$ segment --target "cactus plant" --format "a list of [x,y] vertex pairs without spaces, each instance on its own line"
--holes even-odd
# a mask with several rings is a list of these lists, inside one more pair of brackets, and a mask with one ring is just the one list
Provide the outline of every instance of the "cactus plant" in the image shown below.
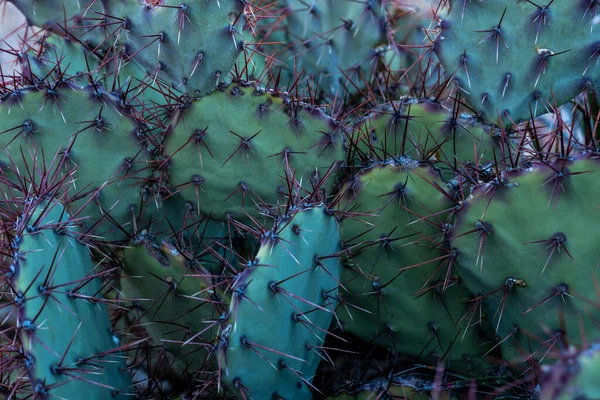
[[85,393],[90,399],[127,398],[133,391],[132,383],[123,360],[118,337],[113,333],[103,299],[98,296],[100,284],[97,273],[88,248],[78,240],[80,233],[61,204],[55,201],[30,199],[22,211],[22,216],[15,224],[11,235],[14,252],[9,273],[13,289],[12,302],[16,315],[16,340],[21,346],[22,357],[20,361],[29,378],[31,395],[38,399],[59,398],[73,398],[73,393]]
[[275,95],[255,87],[232,83],[224,91],[211,94],[190,105],[182,113],[183,120],[167,133],[164,165],[172,190],[214,218],[222,220],[228,215],[243,218],[245,212],[257,219],[263,213],[270,213],[268,205],[285,204],[286,175],[299,181],[304,180],[307,189],[325,175],[331,167],[343,162],[345,157],[344,144],[345,135],[343,126],[317,109],[293,103],[291,99]]
[[11,0],[27,14],[29,22],[64,35],[69,39],[74,39],[91,50],[111,53],[123,46],[128,50],[127,61],[133,57],[153,75],[159,74],[161,78],[181,91],[193,96],[202,96],[215,89],[221,80],[221,76],[228,73],[242,49],[241,30],[244,21],[243,4],[237,0],[213,1],[191,4],[169,0],[157,2],[138,0],[130,2],[90,0],[84,3],[77,1],[55,1]]
[[[450,398],[596,396],[591,376],[595,350],[566,350],[597,340],[596,213],[598,134],[598,1],[436,0],[379,1],[207,0],[187,3],[173,0],[0,0],[0,11],[21,9],[33,28],[21,39],[0,40],[0,50],[17,68],[0,68],[0,398],[72,398],[85,391],[92,397],[286,399],[433,397]],[[556,391],[556,381],[568,383]]]
[[494,129],[480,124],[474,116],[465,114],[459,115],[453,110],[449,110],[442,104],[425,99],[416,99],[406,98],[401,101],[383,104],[372,110],[355,123],[356,156],[360,158],[375,160],[384,160],[389,157],[397,159],[407,157],[424,162],[430,162],[440,170],[445,181],[451,179],[461,170],[473,165],[477,168],[493,159],[494,150],[500,151],[500,142]]
[[312,1],[307,4],[296,0],[285,1],[289,15],[287,19],[287,40],[293,47],[288,64],[294,66],[293,59],[298,60],[298,68],[305,69],[319,87],[330,96],[340,95],[345,86],[353,91],[352,82],[357,81],[362,89],[372,80],[379,61],[379,52],[390,51],[388,47],[388,30],[391,10],[383,2],[365,3],[346,1],[341,4],[335,1]]
[[336,306],[336,295],[341,268],[339,259],[340,243],[336,220],[328,209],[322,206],[312,206],[291,211],[279,220],[275,228],[264,234],[257,255],[236,279],[230,309],[230,318],[224,322],[218,348],[222,380],[243,395],[255,398],[268,398],[276,395],[288,399],[302,399],[310,397],[311,381],[320,359],[324,340]]
[[598,87],[600,76],[600,47],[594,14],[597,10],[597,1],[567,2],[543,2],[506,0],[477,2],[454,1],[448,16],[442,20],[442,31],[434,44],[435,50],[447,72],[459,86],[473,108],[482,113],[487,121],[501,125],[509,125],[544,113],[567,102],[588,87]]
[[348,200],[340,204],[341,209],[349,209],[355,205],[354,211],[365,215],[364,219],[373,221],[371,229],[365,229],[363,220],[350,219],[342,225],[342,237],[345,246],[351,249],[348,265],[342,276],[342,283],[347,292],[341,291],[344,307],[340,307],[339,319],[345,331],[396,350],[401,354],[413,356],[425,363],[443,362],[458,370],[475,372],[485,367],[482,356],[490,350],[489,340],[485,338],[485,321],[470,321],[462,319],[465,302],[472,296],[455,274],[455,252],[447,245],[448,220],[456,203],[428,167],[383,164],[374,166],[358,176],[342,190]]
[[33,180],[41,179],[44,172],[51,176],[58,175],[71,184],[67,202],[74,208],[73,215],[84,214],[94,234],[111,238],[120,238],[123,234],[121,226],[130,226],[138,215],[142,204],[144,181],[151,173],[148,163],[146,128],[136,120],[134,109],[122,104],[117,96],[106,92],[101,86],[93,85],[74,90],[65,84],[57,83],[45,88],[36,89],[31,88],[8,94],[0,98],[0,109],[3,115],[0,142],[1,153],[0,160],[7,168],[5,173],[17,180],[24,171],[30,171]]
[[[558,161],[554,163],[536,163],[527,169],[507,171],[496,181],[479,186],[461,208],[452,237],[452,245],[458,250],[457,267],[466,286],[478,297],[472,299],[473,308],[482,307],[490,318],[499,337],[504,357],[523,362],[529,359],[544,360],[547,351],[564,347],[566,343],[581,344],[580,330],[584,330],[586,340],[595,340],[600,336],[595,323],[597,311],[596,284],[594,276],[597,253],[594,235],[588,235],[583,227],[598,218],[598,203],[592,194],[597,180],[597,160],[585,158],[572,161]],[[580,280],[579,273],[588,278]]]
[[132,247],[124,252],[124,269],[121,279],[120,291],[125,299],[132,299],[139,303],[135,315],[131,324],[143,326],[157,346],[163,344],[174,355],[173,368],[182,371],[188,369],[195,370],[201,368],[206,360],[200,353],[210,354],[210,343],[216,334],[219,319],[226,310],[223,300],[223,290],[214,282],[211,273],[192,257],[165,240],[159,245],[147,231],[142,231],[132,241]]
[[125,44],[129,50],[130,57],[135,57],[152,75],[155,71],[170,84],[191,96],[202,96],[215,89],[221,80],[221,76],[228,73],[242,49],[241,30],[244,20],[243,3],[237,0],[206,1],[198,3],[184,3],[168,0],[155,5],[150,2],[140,1],[137,6],[130,3],[112,1],[106,2],[107,13],[115,18],[121,15],[124,30],[123,35],[127,37]]

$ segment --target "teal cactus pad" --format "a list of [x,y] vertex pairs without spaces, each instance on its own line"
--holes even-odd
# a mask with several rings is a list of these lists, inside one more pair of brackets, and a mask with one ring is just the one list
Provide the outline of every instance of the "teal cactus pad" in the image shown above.
[[34,398],[42,399],[57,398],[75,400],[84,392],[86,398],[96,400],[129,398],[133,392],[132,383],[124,361],[124,353],[115,349],[119,346],[118,337],[113,334],[105,305],[97,300],[101,285],[98,279],[91,276],[99,273],[87,247],[77,242],[78,229],[69,222],[69,216],[61,205],[55,202],[40,202],[21,222],[22,235],[17,236],[18,251],[14,258],[14,276],[15,302],[18,306],[20,336]]
[[529,119],[531,115],[543,114],[553,105],[560,106],[569,101],[583,90],[600,84],[600,29],[593,22],[598,6],[596,2],[584,1],[531,1],[496,0],[492,1],[454,1],[448,16],[442,22],[442,31],[434,44],[435,50],[443,65],[447,76],[451,76],[458,84],[471,107],[482,113],[486,120],[501,125],[507,125]]
[[371,83],[381,55],[388,51],[389,39],[388,35],[391,7],[386,7],[381,1],[365,2],[324,0],[304,2],[299,0],[286,0],[289,14],[287,18],[287,33],[290,52],[282,54],[283,59],[290,67],[295,66],[298,71],[303,69],[328,96],[343,95],[344,91],[357,92],[354,85],[363,89],[367,83]]
[[257,399],[269,399],[275,394],[289,400],[310,398],[309,384],[321,359],[320,348],[333,316],[341,266],[337,253],[340,249],[339,232],[336,220],[323,206],[296,211],[292,218],[281,220],[279,226],[264,236],[260,249],[249,267],[237,277],[230,311],[231,317],[224,326],[221,338],[227,345],[220,347],[220,363],[222,380],[233,390]]
[[99,76],[100,60],[91,52],[69,37],[65,38],[54,34],[50,34],[43,36],[39,39],[41,50],[33,49],[29,49],[21,60],[21,64],[23,71],[23,75],[29,84],[34,84],[39,83],[45,80],[50,81],[67,81],[72,85],[85,86],[89,84],[88,75]]
[[92,30],[91,25],[97,24],[101,19],[101,15],[104,11],[103,0],[8,0],[16,5],[25,15],[29,24],[38,26],[47,29],[54,29],[58,31],[63,31],[58,27],[73,29],[72,34],[83,34]]
[[157,74],[175,88],[192,96],[202,96],[215,89],[220,81],[224,80],[242,50],[243,42],[241,33],[244,20],[243,9],[243,2],[236,0],[208,0],[184,3],[173,0],[164,0],[155,6],[143,1],[112,1],[107,3],[107,11],[111,16],[123,18],[125,31],[121,39],[127,47],[129,56],[133,57],[153,75]]

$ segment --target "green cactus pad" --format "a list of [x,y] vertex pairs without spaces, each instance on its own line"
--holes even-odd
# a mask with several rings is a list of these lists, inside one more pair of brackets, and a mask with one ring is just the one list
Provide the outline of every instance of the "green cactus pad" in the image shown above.
[[502,180],[480,186],[466,202],[459,213],[451,244],[458,249],[458,271],[465,284],[477,297],[472,306],[482,307],[500,337],[504,359],[525,363],[529,359],[542,360],[549,349],[560,350],[567,343],[577,345],[586,340],[600,339],[597,321],[599,314],[597,306],[597,272],[599,252],[593,227],[600,223],[600,203],[597,197],[599,176],[597,160],[582,159],[570,162],[562,160],[547,165],[535,164],[529,169],[504,172]]
[[295,172],[296,182],[302,182],[304,188],[310,191],[317,170],[321,178],[331,166],[344,160],[345,155],[342,130],[334,121],[319,110],[295,105],[286,97],[273,95],[255,88],[232,84],[224,91],[215,92],[191,104],[183,111],[178,124],[167,136],[165,152],[168,161],[165,165],[172,192],[179,193],[202,212],[216,219],[224,219],[229,215],[244,217],[244,211],[257,219],[265,209],[265,205],[285,204],[287,192],[286,178],[292,179]]
[[104,11],[103,0],[8,0],[16,5],[21,12],[25,14],[27,21],[30,25],[35,25],[47,29],[51,29],[61,33],[67,28],[72,31],[71,33],[78,36],[82,35],[81,39],[82,43],[86,39],[83,35],[85,34],[89,37],[91,31],[96,30],[91,26],[98,24],[101,20],[101,15]]
[[134,240],[133,246],[124,251],[124,272],[121,278],[121,293],[124,299],[135,299],[138,304],[136,315],[140,318],[134,318],[134,324],[142,326],[149,334],[155,346],[163,345],[175,356],[171,366],[180,372],[187,370],[195,371],[202,368],[210,351],[209,343],[216,337],[219,317],[227,310],[222,299],[223,292],[213,280],[211,274],[198,261],[176,249],[173,245],[166,241],[161,244],[155,243],[147,232],[141,232]]
[[18,252],[14,258],[14,276],[15,302],[18,306],[20,335],[34,398],[43,399],[56,398],[76,400],[84,392],[86,398],[97,400],[129,398],[133,391],[131,380],[125,366],[123,352],[113,350],[118,347],[118,338],[113,334],[105,305],[97,300],[101,286],[99,280],[90,276],[99,272],[87,247],[77,242],[77,228],[69,223],[69,217],[62,206],[55,202],[41,202],[33,211],[25,213],[25,218],[21,221],[23,233],[17,237]]
[[[50,179],[50,184],[54,184],[61,179],[68,183],[70,212],[77,218],[86,217],[85,223],[92,229],[92,233],[110,240],[123,237],[121,229],[132,230],[133,217],[140,214],[144,181],[152,173],[148,167],[144,131],[131,116],[131,111],[121,106],[117,97],[107,93],[99,86],[75,90],[67,86],[54,86],[37,91],[29,88],[0,98],[0,159],[10,177],[16,182],[23,176],[33,180]],[[80,216],[78,210],[84,206]]]
[[224,80],[242,50],[243,43],[241,33],[244,20],[243,11],[243,2],[236,0],[208,0],[184,3],[173,0],[163,0],[156,6],[144,1],[112,1],[107,4],[108,13],[114,17],[125,18],[126,38],[122,38],[128,50],[128,54],[146,68],[152,76],[158,71],[158,76],[171,84],[175,88],[192,96],[202,96],[215,89],[220,81]]
[[452,178],[463,167],[469,164],[480,164],[493,159],[493,149],[499,147],[491,128],[480,125],[473,116],[462,114],[454,116],[452,111],[439,104],[426,100],[405,99],[405,100],[382,105],[355,123],[355,136],[358,144],[357,155],[363,158],[378,159],[409,157],[424,162],[431,162],[440,169],[445,180]]
[[299,0],[286,0],[289,13],[286,20],[288,41],[291,51],[282,53],[282,61],[299,71],[303,69],[327,96],[341,96],[346,91],[354,92],[372,82],[381,57],[389,48],[389,24],[393,16],[387,15],[394,9],[385,5],[380,1],[366,2],[323,0],[306,2]]
[[598,6],[595,1],[518,1],[514,0],[470,1],[454,1],[448,16],[442,22],[442,31],[433,46],[444,67],[447,76],[452,76],[471,106],[482,114],[487,121],[501,125],[510,125],[547,112],[551,106],[561,106],[579,94],[584,88],[600,86],[600,37],[598,29],[593,22]]
[[147,75],[146,70],[139,65],[136,60],[127,57],[120,47],[116,47],[107,53],[99,49],[95,51],[79,42],[73,37],[49,33],[39,39],[40,50],[30,48],[20,60],[24,81],[29,85],[54,85],[58,83],[65,83],[74,88],[85,87],[91,83],[100,84],[114,92],[118,91],[132,93],[129,97],[136,106],[143,104],[163,104],[167,102],[165,95],[156,89],[156,79]]
[[233,390],[255,398],[268,399],[276,394],[289,400],[310,398],[309,385],[321,359],[320,348],[333,316],[341,264],[337,254],[340,250],[339,233],[336,220],[323,206],[296,211],[292,218],[280,220],[280,226],[264,235],[260,249],[254,260],[236,279],[230,312],[231,318],[224,326],[221,336],[219,355],[222,380]]
[[421,363],[444,363],[452,369],[474,374],[484,366],[481,356],[490,349],[484,338],[485,326],[479,326],[478,319],[461,321],[466,302],[472,296],[455,274],[454,253],[445,243],[444,231],[448,229],[448,220],[455,205],[431,169],[427,167],[406,168],[390,164],[373,166],[359,175],[341,191],[346,195],[340,209],[351,209],[364,217],[348,219],[342,225],[342,238],[346,247],[353,250],[342,276],[342,283],[348,292],[341,291],[343,301],[338,312],[343,330],[371,343],[395,349],[398,353],[418,358]]
[[72,85],[85,86],[89,84],[88,75],[90,73],[94,76],[101,75],[97,73],[100,65],[99,59],[91,52],[69,37],[65,38],[52,34],[40,38],[41,52],[30,48],[21,61],[24,76],[30,84],[34,84],[39,83],[45,80],[50,81],[67,81]]

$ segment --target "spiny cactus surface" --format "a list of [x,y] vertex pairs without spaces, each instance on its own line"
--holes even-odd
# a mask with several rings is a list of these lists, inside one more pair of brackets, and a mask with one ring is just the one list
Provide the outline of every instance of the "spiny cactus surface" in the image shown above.
[[[243,399],[414,398],[450,399],[598,397],[594,369],[600,302],[598,276],[598,157],[600,153],[599,48],[600,0],[366,0],[248,0],[0,0],[0,398],[14,399],[132,398],[141,399]],[[20,10],[21,26],[8,14]]]
[[506,172],[499,182],[485,184],[477,188],[460,210],[451,242],[457,250],[458,271],[465,284],[476,296],[471,302],[474,309],[482,306],[501,340],[501,348],[506,359],[520,359],[524,353],[542,362],[549,348],[560,348],[568,344],[581,344],[583,340],[597,340],[599,333],[596,326],[597,277],[595,272],[598,254],[595,235],[587,232],[584,226],[593,226],[600,215],[597,200],[593,194],[597,187],[598,165],[594,157],[562,162],[550,164],[533,164],[531,168]]
[[85,393],[89,399],[128,398],[134,389],[119,347],[119,338],[114,334],[110,324],[106,307],[97,297],[101,285],[88,248],[77,241],[78,229],[70,221],[66,210],[58,202],[32,200],[32,209],[26,209],[22,219],[16,224],[13,242],[15,252],[11,269],[14,304],[17,315],[17,330],[22,349],[24,370],[29,378],[31,395],[39,399],[61,398],[74,400],[78,393]]
[[123,234],[121,226],[130,226],[134,217],[140,213],[144,180],[152,174],[147,164],[149,157],[144,127],[138,123],[131,108],[123,107],[116,96],[107,92],[100,86],[91,85],[81,89],[73,89],[65,85],[57,85],[37,90],[32,88],[5,95],[0,100],[0,110],[2,117],[0,143],[0,160],[5,167],[4,173],[16,182],[24,175],[35,181],[52,178],[55,182],[69,182],[67,200],[73,212],[78,218],[82,212],[94,234],[110,238],[120,238]]
[[[427,363],[443,362],[464,371],[475,371],[483,367],[483,355],[492,348],[485,336],[485,326],[469,327],[472,322],[462,319],[465,302],[472,296],[456,275],[455,251],[448,247],[446,238],[448,219],[455,204],[429,167],[408,168],[392,165],[375,166],[361,174],[345,188],[347,200],[343,207],[350,208],[355,205],[355,211],[364,213],[365,217],[344,222],[341,233],[345,245],[349,250],[349,260],[342,276],[342,284],[346,290],[340,293],[344,301],[339,311],[339,319],[345,331],[379,344],[393,348],[400,353],[415,356]],[[372,221],[370,229],[364,226],[367,221]]]
[[487,121],[507,125],[530,118],[562,105],[588,87],[598,87],[600,76],[600,37],[595,17],[598,5],[596,1],[561,1],[541,2],[508,0],[486,1],[464,1],[453,1],[448,16],[441,21],[442,30],[435,43],[435,50],[448,74],[456,81],[472,108],[483,114]]
[[276,395],[288,399],[302,399],[310,397],[311,381],[321,358],[322,346],[335,310],[337,290],[341,268],[339,257],[340,243],[336,220],[324,206],[316,206],[297,211],[279,221],[281,225],[265,234],[257,255],[236,280],[229,318],[223,326],[222,339],[226,341],[220,357],[223,381],[241,393],[256,398],[269,398]]

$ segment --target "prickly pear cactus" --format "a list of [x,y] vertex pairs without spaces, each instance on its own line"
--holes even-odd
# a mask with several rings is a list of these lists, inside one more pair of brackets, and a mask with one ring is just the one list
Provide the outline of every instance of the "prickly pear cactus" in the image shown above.
[[314,109],[291,103],[287,98],[274,95],[255,87],[234,83],[225,90],[216,92],[193,103],[183,110],[180,122],[167,135],[163,170],[167,171],[171,192],[180,194],[198,210],[217,219],[223,220],[230,216],[244,218],[244,212],[258,219],[263,213],[270,213],[269,206],[277,207],[278,203],[285,204],[288,182],[301,181],[307,190],[327,174],[329,169],[344,161],[344,130],[332,119],[318,109]]
[[501,125],[509,125],[546,112],[569,101],[584,89],[600,86],[600,32],[595,19],[598,9],[597,1],[520,1],[512,0],[478,1],[454,0],[448,16],[441,22],[442,30],[434,44],[437,53],[447,73],[458,85],[472,108],[481,113],[487,121]]
[[465,114],[458,114],[453,110],[447,109],[444,105],[427,100],[407,99],[381,105],[355,123],[356,156],[364,159],[379,160],[391,157],[399,159],[408,157],[419,161],[430,162],[440,170],[444,179],[448,180],[455,176],[459,170],[469,165],[478,166],[493,158],[493,150],[499,147],[499,142],[494,137],[494,130],[482,125],[472,116]]
[[99,295],[101,285],[89,249],[77,241],[80,233],[61,204],[55,201],[41,201],[34,200],[24,212],[21,220],[16,223],[13,242],[15,251],[10,271],[14,298],[12,302],[17,313],[17,334],[22,347],[24,368],[29,378],[32,397],[40,399],[60,398],[73,400],[83,393],[90,399],[129,398],[133,392],[132,383],[124,361],[124,354],[119,348],[119,338],[113,334],[106,307]]
[[531,354],[532,359],[543,361],[548,350],[563,348],[567,343],[579,345],[585,340],[597,340],[600,336],[596,322],[598,314],[595,271],[598,265],[599,252],[595,235],[587,229],[600,222],[600,210],[597,198],[598,164],[596,159],[590,158],[544,164],[536,163],[530,168],[505,172],[500,179],[477,188],[459,212],[456,225],[452,235],[452,246],[457,249],[458,271],[467,288],[478,297],[471,300],[471,307],[488,315],[499,337],[504,358],[511,361],[523,354]]
[[206,0],[199,2],[185,3],[173,0],[155,1],[136,0],[130,1],[102,1],[98,0],[78,1],[72,0],[62,1],[10,0],[25,13],[29,22],[64,36],[98,55],[116,53],[117,49],[124,46],[127,51],[126,63],[134,58],[152,75],[164,80],[181,92],[194,96],[205,95],[216,88],[233,66],[244,45],[241,32],[245,17],[243,2],[236,0]]
[[289,400],[310,398],[311,381],[321,358],[322,346],[335,310],[341,265],[339,260],[340,240],[336,219],[328,209],[322,206],[314,206],[303,209],[291,210],[290,214],[279,220],[277,226],[263,235],[260,248],[256,256],[235,281],[229,319],[224,323],[218,345],[220,372],[223,382],[242,397],[261,398],[271,398],[278,396]]
[[215,89],[219,83],[224,80],[242,50],[243,44],[241,33],[244,20],[243,3],[238,0],[207,0],[183,3],[175,0],[167,0],[156,3],[144,1],[132,1],[128,2],[114,1],[107,2],[107,11],[111,16],[122,18],[124,43],[129,50],[129,55],[139,61],[152,75],[156,74],[178,90],[192,96],[202,96]]
[[342,301],[338,313],[343,330],[370,342],[394,349],[400,354],[418,357],[421,361],[435,365],[440,362],[467,373],[474,373],[484,368],[483,356],[491,347],[485,336],[485,321],[462,319],[465,302],[472,296],[456,275],[455,250],[448,248],[446,234],[449,226],[449,218],[456,204],[430,168],[414,166],[410,168],[389,163],[374,166],[362,173],[342,189],[345,199],[340,204],[340,210],[351,209],[364,217],[349,219],[343,223],[342,232],[345,247],[352,249],[341,282],[348,292],[341,292]]
[[179,371],[201,369],[207,362],[205,349],[216,336],[219,320],[226,310],[223,290],[213,280],[211,273],[205,269],[201,263],[166,240],[159,244],[147,231],[141,231],[132,242],[133,246],[124,252],[124,269],[121,279],[120,291],[124,301],[134,300],[139,304],[131,322],[132,326],[142,326],[149,334],[156,346],[164,345],[174,356],[171,367]]
[[95,85],[88,86],[82,89],[74,89],[65,84],[58,84],[38,90],[31,88],[8,94],[0,98],[1,129],[3,133],[0,137],[0,161],[5,167],[5,175],[17,184],[25,176],[34,181],[48,180],[59,186],[68,184],[67,204],[73,214],[78,217],[83,213],[84,221],[95,235],[109,240],[122,238],[125,230],[132,229],[134,221],[141,214],[144,184],[152,172],[147,164],[150,157],[146,152],[148,145],[144,126],[137,123],[134,110],[116,96]]
[[[550,359],[572,344],[580,347],[599,338],[595,269],[599,257],[594,226],[600,222],[597,186],[599,142],[600,0],[420,0],[416,1],[270,0],[0,0],[0,235],[6,262],[0,262],[0,398],[70,398],[91,392],[90,397],[287,399],[431,397],[534,396]],[[21,9],[32,27],[6,28],[4,9]],[[568,369],[568,378],[588,393],[586,373]]]
[[363,88],[372,81],[381,56],[389,49],[389,10],[382,1],[361,2],[329,0],[304,2],[297,0],[286,0],[288,15],[286,20],[288,41],[291,52],[281,54],[290,58],[283,60],[299,70],[304,69],[318,87],[329,96],[340,96],[347,90],[355,93],[356,87]]
[[37,43],[39,49],[30,47],[20,60],[24,78],[31,84],[37,84],[46,81],[68,82],[72,85],[86,86],[89,82],[88,75],[94,74],[99,77],[100,60],[91,52],[70,37],[64,37],[54,34],[41,35]]
[[25,15],[29,24],[38,26],[42,28],[59,32],[68,32],[72,35],[78,36],[82,35],[81,43],[103,30],[98,23],[102,21],[101,17],[105,10],[103,5],[104,1],[100,0],[8,0],[16,5]]
[[[100,85],[114,93],[133,92],[136,96],[128,96],[138,105],[148,98],[161,102],[162,98],[157,91],[151,89],[156,81],[156,76],[150,77],[135,59],[128,57],[124,51],[122,45],[115,47],[109,52],[84,45],[75,37],[59,33],[45,33],[36,34],[35,47],[28,47],[18,59],[22,72],[22,78],[27,85],[37,86],[49,83],[65,83],[72,87],[84,87],[92,83]],[[146,85],[141,85],[144,80]]]

